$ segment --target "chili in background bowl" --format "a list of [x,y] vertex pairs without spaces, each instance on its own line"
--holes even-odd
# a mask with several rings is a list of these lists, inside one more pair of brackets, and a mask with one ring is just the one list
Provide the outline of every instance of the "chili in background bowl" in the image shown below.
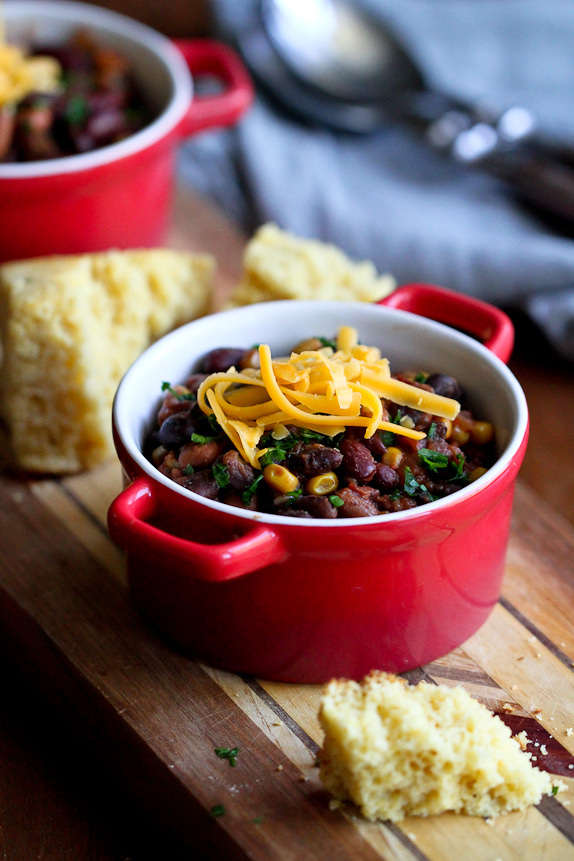
[[[78,30],[88,33],[99,46],[115,50],[127,61],[136,86],[152,118],[142,129],[120,141],[89,152],[40,161],[0,163],[0,262],[53,254],[83,253],[118,248],[150,247],[162,243],[167,226],[172,193],[177,146],[184,138],[204,130],[236,123],[254,98],[251,81],[236,53],[224,45],[212,40],[172,40],[142,24],[120,14],[91,5],[63,0],[7,0],[1,5],[8,43],[63,46]],[[216,77],[223,91],[198,98],[193,76],[205,75]]]
[[[379,305],[332,302],[271,302],[228,311],[193,322],[160,340],[137,360],[118,387],[113,412],[114,441],[129,484],[109,508],[109,528],[113,539],[125,549],[131,594],[142,614],[170,641],[193,656],[224,669],[281,681],[321,683],[336,675],[359,679],[374,668],[398,673],[429,662],[459,646],[485,622],[500,596],[516,475],[524,457],[528,433],[527,405],[520,386],[505,364],[512,348],[512,324],[502,312],[480,301],[427,285],[410,285],[399,289]],[[305,337],[336,331],[341,324],[355,326],[362,342],[380,347],[393,369],[422,368],[456,376],[467,393],[472,411],[495,424],[499,459],[482,477],[453,495],[410,510],[371,517],[331,520],[297,519],[234,508],[200,497],[158,472],[141,451],[159,400],[162,381],[183,379],[205,352],[222,343],[246,348],[265,339],[276,355]],[[429,317],[436,316],[482,337],[486,345]]]

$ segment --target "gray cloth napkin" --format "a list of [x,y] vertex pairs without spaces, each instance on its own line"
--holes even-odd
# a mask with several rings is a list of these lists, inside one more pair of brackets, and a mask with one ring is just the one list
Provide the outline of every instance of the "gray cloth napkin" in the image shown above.
[[[463,166],[434,152],[411,129],[394,124],[362,137],[299,124],[259,94],[253,107],[235,129],[196,136],[182,147],[179,162],[180,178],[216,201],[248,232],[269,220],[294,233],[335,243],[356,259],[372,259],[380,272],[391,272],[400,284],[415,280],[440,284],[503,306],[523,309],[538,323],[559,353],[574,362],[574,240],[553,230],[517,202],[504,183],[484,173]],[[361,0],[389,23],[418,59],[429,84],[470,101],[482,100],[501,108],[519,104],[536,112],[541,130],[574,145],[574,3],[557,0]],[[235,30],[254,10],[254,0],[214,0],[214,13],[221,38],[233,43]]]

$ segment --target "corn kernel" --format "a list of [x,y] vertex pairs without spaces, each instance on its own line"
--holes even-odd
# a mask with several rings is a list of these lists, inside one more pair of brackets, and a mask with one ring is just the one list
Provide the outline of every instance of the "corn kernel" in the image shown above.
[[493,439],[494,433],[494,428],[491,422],[484,421],[476,421],[470,430],[470,435],[473,442],[478,445],[485,445]]
[[397,447],[391,445],[383,455],[382,460],[384,464],[390,466],[394,469],[398,468],[402,460],[403,456],[403,452]]
[[469,481],[472,482],[479,478],[487,472],[487,469],[484,467],[477,467],[469,474]]
[[410,429],[414,429],[415,423],[412,417],[408,415],[404,415],[399,421],[399,424],[403,427]]
[[310,478],[306,484],[306,491],[311,494],[320,496],[329,494],[336,490],[339,484],[337,475],[333,472],[329,472]]
[[296,476],[286,468],[279,464],[271,463],[264,468],[263,473],[264,479],[269,486],[282,493],[287,493],[292,492],[297,489],[299,482]]
[[469,431],[464,429],[459,425],[455,422],[452,429],[451,438],[452,442],[461,447],[467,444],[470,438],[470,434]]

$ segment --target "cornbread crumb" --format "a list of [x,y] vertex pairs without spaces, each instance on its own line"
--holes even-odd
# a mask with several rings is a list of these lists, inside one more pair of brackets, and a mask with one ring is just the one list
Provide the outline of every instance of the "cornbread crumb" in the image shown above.
[[524,730],[512,737],[518,742],[521,749],[525,752],[530,741],[525,731]]
[[274,300],[303,299],[357,301],[374,302],[390,294],[396,285],[391,275],[378,275],[373,264],[369,261],[353,262],[336,246],[313,239],[298,238],[273,224],[266,224],[257,231],[247,245],[243,256],[243,271],[239,282],[228,299],[227,308]]
[[373,672],[360,683],[347,680],[333,680],[327,686],[321,700],[319,718],[325,735],[319,772],[324,785],[338,801],[352,801],[367,819],[398,821],[409,815],[427,816],[449,811],[490,818],[537,803],[552,791],[550,777],[531,765],[529,754],[522,752],[504,722],[460,687],[449,687],[422,682],[410,687],[403,679],[381,672]]
[[0,341],[2,348],[0,383],[0,411],[7,433],[12,465],[26,471],[46,473],[75,472],[90,468],[113,453],[111,429],[111,407],[117,385],[128,367],[150,343],[176,326],[208,312],[214,271],[213,258],[163,249],[154,249],[75,256],[57,256],[4,264],[0,269]]

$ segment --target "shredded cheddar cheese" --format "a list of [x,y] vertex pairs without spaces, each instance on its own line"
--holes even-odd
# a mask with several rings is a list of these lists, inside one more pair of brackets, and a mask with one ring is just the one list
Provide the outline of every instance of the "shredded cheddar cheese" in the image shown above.
[[424,438],[425,434],[408,427],[385,420],[382,399],[387,399],[400,406],[411,407],[442,418],[455,419],[461,406],[455,401],[392,378],[388,360],[382,357],[379,349],[358,344],[357,333],[353,327],[344,326],[339,329],[335,350],[329,347],[292,354],[287,358],[272,359],[270,347],[264,344],[259,346],[260,369],[238,372],[235,368],[209,375],[202,383],[198,391],[198,403],[204,414],[213,414],[240,454],[255,468],[260,469],[259,459],[266,449],[257,448],[266,431],[282,435],[287,423],[334,436],[350,426],[365,427],[365,438],[370,438],[379,430],[385,430],[417,440]]

